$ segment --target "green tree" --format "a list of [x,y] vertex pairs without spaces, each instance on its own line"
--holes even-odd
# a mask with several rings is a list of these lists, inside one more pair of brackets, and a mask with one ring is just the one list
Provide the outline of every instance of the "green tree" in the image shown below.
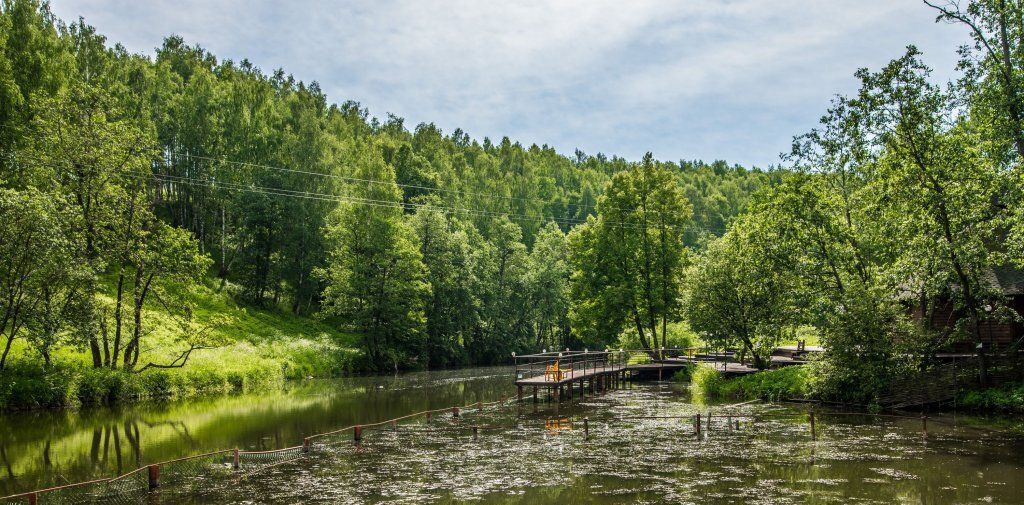
[[[665,346],[668,323],[679,320],[682,274],[686,259],[682,236],[692,210],[671,173],[654,162],[649,152],[642,162],[612,177],[598,203],[598,215],[574,230],[570,236],[570,254],[573,264],[573,309],[571,314],[575,331],[599,347],[610,343],[629,324],[633,325],[645,350]],[[613,333],[597,333],[599,329],[615,329]],[[605,326],[604,320],[615,322],[611,328]]]
[[993,268],[1002,262],[1001,254],[992,247],[1004,234],[1000,226],[1005,208],[1000,202],[1005,186],[1005,177],[998,164],[987,158],[982,140],[965,117],[961,116],[950,97],[926,80],[930,71],[920,60],[918,51],[911,46],[905,56],[892,62],[878,73],[860,72],[864,84],[858,97],[870,119],[874,139],[884,154],[879,159],[872,192],[882,203],[884,220],[900,243],[889,246],[902,249],[896,267],[901,278],[914,280],[916,291],[926,304],[941,298],[951,300],[955,308],[956,326],[975,339],[982,362],[982,380],[985,380],[985,357],[988,351],[982,344],[980,327],[983,320],[989,317],[983,307],[1000,305],[1005,295],[988,280]]
[[734,222],[726,234],[708,244],[688,271],[684,311],[691,328],[699,333],[704,341],[725,348],[739,344],[744,353],[752,356],[756,367],[764,369],[770,364],[770,356],[784,336],[785,331],[798,321],[793,294],[796,284],[792,269],[776,260],[777,249],[786,240],[774,234],[778,227],[761,225],[758,221],[761,215],[751,214]]
[[340,317],[344,324],[361,335],[369,366],[377,370],[417,367],[423,365],[424,304],[430,294],[430,286],[426,281],[427,273],[414,231],[403,215],[401,204],[402,193],[395,184],[394,170],[385,163],[373,145],[363,146],[357,155],[359,162],[358,177],[380,182],[353,185],[348,196],[353,199],[340,204],[332,216],[328,231],[332,246],[328,265],[322,273],[327,283],[324,293],[326,314]]
[[554,222],[548,222],[538,233],[532,249],[527,259],[528,265],[525,282],[529,296],[528,304],[532,307],[533,332],[535,336],[534,348],[560,349],[568,346],[569,328],[567,316],[569,303],[568,294],[568,281],[569,277],[568,250],[566,236]]
[[[32,189],[22,191],[0,188],[0,215],[5,216],[0,222],[0,334],[3,338],[3,350],[0,356],[0,370],[4,369],[13,344],[27,324],[32,322],[38,310],[46,310],[39,305],[47,302],[46,290],[57,288],[65,280],[57,273],[73,261],[73,249],[65,229],[61,226],[62,216],[54,202],[46,195]],[[49,362],[48,354],[43,354]]]
[[476,276],[475,260],[465,224],[449,216],[437,208],[426,206],[418,209],[411,219],[411,224],[417,234],[420,251],[428,273],[428,280],[431,286],[431,298],[425,309],[426,321],[426,351],[431,367],[462,363],[466,360],[464,344],[479,326],[478,280]]

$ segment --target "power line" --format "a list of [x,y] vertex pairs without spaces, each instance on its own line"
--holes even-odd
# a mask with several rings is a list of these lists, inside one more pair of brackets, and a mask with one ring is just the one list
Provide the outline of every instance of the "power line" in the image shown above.
[[[264,195],[288,197],[329,202],[362,204],[371,206],[396,208],[408,210],[424,209],[452,214],[459,213],[490,217],[504,217],[515,220],[544,223],[549,221],[568,226],[587,223],[586,219],[546,217],[541,215],[533,216],[511,212],[499,212],[490,210],[408,202],[384,200],[303,191],[244,184],[205,178],[195,178],[168,174],[152,173],[148,175],[125,173],[126,177],[138,179],[155,179],[162,182],[177,183],[197,187],[221,187],[232,190]],[[356,178],[247,163],[224,160],[224,162],[306,174],[333,177],[361,182],[402,186],[410,186],[390,182]],[[643,224],[620,221],[607,220],[603,223],[617,227],[631,229],[642,229],[651,227]],[[716,231],[707,227],[688,225],[681,227],[684,231],[705,231],[714,233]],[[182,155],[213,161],[218,161],[213,158],[184,154]],[[458,193],[457,191],[434,188],[443,191]],[[670,225],[670,229],[679,229],[677,225]],[[12,152],[11,159],[16,160]],[[44,161],[36,158],[35,162]]]
[[[310,200],[360,204],[379,207],[399,208],[405,210],[423,209],[451,214],[459,213],[493,217],[506,217],[513,220],[536,222],[555,222],[559,224],[572,225],[584,224],[586,220],[537,216],[506,212],[500,212],[478,209],[375,199],[342,195],[337,195],[242,184],[203,178],[196,178],[164,174],[153,174],[152,177],[160,181],[215,188],[222,187],[226,189],[266,195],[299,198]],[[643,229],[644,225],[637,223],[605,221],[605,223],[617,227],[633,229]],[[711,231],[706,228],[689,225],[683,228],[692,231]],[[678,226],[671,226],[674,230]]]
[[[441,192],[455,195],[476,196],[499,200],[510,200],[544,205],[545,202],[527,198],[461,190],[456,190],[431,186],[426,186],[363,178],[311,171],[251,162],[245,162],[199,155],[179,151],[169,150],[168,152],[173,155],[218,163],[222,163],[245,167],[279,171],[283,172],[329,178],[351,182],[387,185],[395,185],[402,188]],[[592,209],[597,210],[597,205],[578,204],[578,207],[582,210]],[[724,228],[716,228],[702,227],[702,231],[717,232],[724,232]],[[612,206],[605,206],[606,209],[622,212],[630,212],[630,210]],[[573,221],[578,225],[586,220]]]

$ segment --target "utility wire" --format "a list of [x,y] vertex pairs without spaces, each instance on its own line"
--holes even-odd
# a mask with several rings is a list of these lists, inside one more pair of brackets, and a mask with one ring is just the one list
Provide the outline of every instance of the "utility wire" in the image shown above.
[[[336,179],[351,182],[387,185],[393,184],[402,188],[441,192],[455,195],[474,196],[489,198],[495,200],[509,200],[543,205],[545,202],[533,199],[512,196],[498,195],[490,193],[448,189],[434,186],[426,186],[339,175],[250,162],[243,162],[226,159],[192,154],[185,152],[169,150],[168,153],[172,155],[211,162],[229,164],[243,167],[254,168]],[[721,233],[725,231],[722,227],[701,227],[700,229],[705,231]],[[580,204],[576,207],[582,210],[592,209],[597,210],[597,205]],[[611,206],[605,206],[604,208],[621,212],[629,212],[632,210]],[[582,223],[586,220],[580,220],[575,223]]]
[[[226,189],[266,195],[300,198],[311,200],[361,204],[379,207],[397,208],[405,210],[423,209],[451,214],[459,213],[493,217],[506,217],[513,220],[536,222],[541,223],[551,221],[561,224],[570,225],[584,224],[586,220],[537,216],[516,213],[492,211],[481,209],[435,205],[357,197],[346,195],[336,195],[235,183],[203,178],[196,178],[164,174],[152,174],[153,178],[163,182],[177,183],[200,187],[222,187]],[[605,223],[616,227],[632,229],[644,229],[643,225],[637,223],[605,221]],[[693,231],[709,230],[691,225],[683,228]],[[140,177],[135,174],[129,177]],[[675,230],[678,226],[670,226]]]

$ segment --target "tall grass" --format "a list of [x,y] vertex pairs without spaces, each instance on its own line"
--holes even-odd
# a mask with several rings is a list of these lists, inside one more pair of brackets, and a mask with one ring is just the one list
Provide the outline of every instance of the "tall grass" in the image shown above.
[[[151,368],[142,373],[93,368],[88,353],[72,345],[59,346],[55,351],[53,365],[44,370],[41,361],[23,339],[16,342],[9,365],[0,376],[0,410],[42,408],[62,408],[133,401],[150,398],[184,398],[204,395],[280,388],[286,380],[310,377],[334,377],[351,374],[360,358],[354,337],[319,321],[272,309],[257,309],[236,304],[230,295],[205,285],[190,288],[189,297],[195,305],[193,313],[197,321],[212,321],[218,318],[225,321],[213,330],[222,347],[194,352],[186,367],[170,369]],[[171,315],[161,307],[146,308],[145,319],[147,334],[140,364],[149,362],[168,363],[181,352],[181,344],[175,339],[178,328]]]

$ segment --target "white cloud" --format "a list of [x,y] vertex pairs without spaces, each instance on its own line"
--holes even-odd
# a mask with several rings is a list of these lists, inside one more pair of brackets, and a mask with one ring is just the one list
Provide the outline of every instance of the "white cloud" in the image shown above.
[[301,80],[318,80],[333,101],[357,99],[379,116],[388,111],[407,118],[407,124],[434,122],[447,131],[460,126],[476,137],[508,135],[526,143],[549,143],[568,153],[577,147],[636,158],[649,149],[662,158],[722,158],[740,163],[766,165],[788,146],[790,137],[812,127],[832,94],[854,89],[853,71],[860,66],[878,67],[899,54],[906,43],[918,43],[941,76],[948,76],[963,32],[955,27],[933,24],[934,14],[916,0],[807,0],[655,1],[651,0],[477,1],[388,0],[259,2],[221,1],[136,2],[127,0],[54,0],[53,10],[66,20],[82,15],[113,41],[122,41],[130,50],[151,52],[167,34],[176,33],[224,58],[247,58],[267,70],[281,67]]

